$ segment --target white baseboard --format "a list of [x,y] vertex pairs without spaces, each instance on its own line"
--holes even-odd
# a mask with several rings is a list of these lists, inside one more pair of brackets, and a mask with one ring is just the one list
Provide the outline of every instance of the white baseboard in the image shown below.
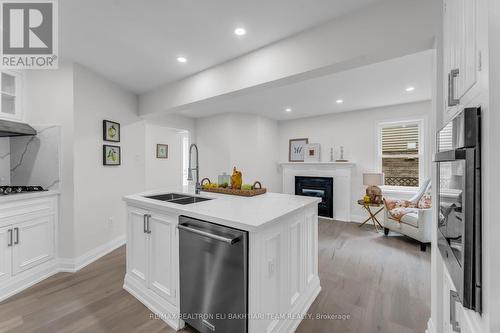
[[125,244],[126,240],[125,235],[122,235],[98,247],[91,250],[76,258],[59,258],[59,272],[76,272],[95,261]]
[[[334,221],[338,221],[350,223],[359,223],[359,224],[365,221],[368,217],[368,215],[351,215],[351,219],[348,221],[344,221],[338,220],[334,218],[330,218],[319,216],[319,219],[329,220]],[[378,214],[377,217],[378,219],[382,224],[382,220]]]
[[431,319],[430,317],[427,323],[426,333],[436,333],[436,331],[432,321],[432,317]]
[[32,286],[57,273],[58,273],[58,269],[57,262],[54,258],[52,260],[41,264],[26,271],[18,275],[11,277],[7,282],[2,284],[0,288],[0,302]]
[[358,215],[352,214],[351,217],[351,222],[356,223],[361,223],[365,221],[369,216],[367,215]]

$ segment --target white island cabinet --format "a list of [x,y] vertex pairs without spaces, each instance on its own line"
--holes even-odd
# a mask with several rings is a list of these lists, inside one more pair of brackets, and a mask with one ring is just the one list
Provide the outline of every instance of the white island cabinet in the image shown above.
[[127,232],[127,266],[124,288],[177,331],[184,326],[180,313],[179,246],[179,233],[177,226],[181,215],[249,232],[248,234],[248,332],[293,332],[297,327],[321,289],[318,274],[318,224],[317,205],[320,199],[282,194],[269,193],[251,198],[222,195],[202,192],[201,196],[211,198],[212,200],[183,205],[146,198],[151,195],[163,193],[182,193],[182,191],[168,191],[164,190],[127,196],[123,199],[127,202],[128,217]]

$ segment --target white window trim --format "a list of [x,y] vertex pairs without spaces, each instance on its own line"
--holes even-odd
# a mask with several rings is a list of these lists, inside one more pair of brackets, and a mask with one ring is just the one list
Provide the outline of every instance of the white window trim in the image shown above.
[[[425,177],[425,164],[426,160],[425,147],[426,147],[424,131],[425,119],[419,118],[421,119],[413,119],[397,121],[379,122],[377,128],[377,166],[378,172],[382,172],[382,129],[385,127],[418,124],[419,148],[419,152],[417,156],[419,160],[419,185],[424,181]],[[393,192],[402,191],[409,192],[416,191],[419,187],[399,186],[394,186],[384,185],[380,188],[387,191],[395,191]]]

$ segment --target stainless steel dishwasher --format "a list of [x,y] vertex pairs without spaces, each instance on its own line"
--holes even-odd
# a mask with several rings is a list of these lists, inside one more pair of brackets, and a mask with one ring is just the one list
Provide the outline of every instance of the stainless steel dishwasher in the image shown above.
[[223,226],[184,216],[180,216],[179,221],[180,279],[180,311],[184,321],[202,333],[220,332],[235,333],[242,333],[247,332],[248,283],[248,232]]

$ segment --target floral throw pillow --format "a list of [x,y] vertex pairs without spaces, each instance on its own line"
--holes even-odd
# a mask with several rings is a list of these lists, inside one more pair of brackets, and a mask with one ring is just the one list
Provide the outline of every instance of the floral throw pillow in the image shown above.
[[415,204],[408,200],[396,199],[392,199],[386,198],[388,199],[384,199],[385,205],[388,211],[390,211],[394,209],[395,208],[415,208]]
[[421,198],[418,203],[417,207],[420,209],[428,209],[432,207],[432,198],[430,192],[426,192]]

